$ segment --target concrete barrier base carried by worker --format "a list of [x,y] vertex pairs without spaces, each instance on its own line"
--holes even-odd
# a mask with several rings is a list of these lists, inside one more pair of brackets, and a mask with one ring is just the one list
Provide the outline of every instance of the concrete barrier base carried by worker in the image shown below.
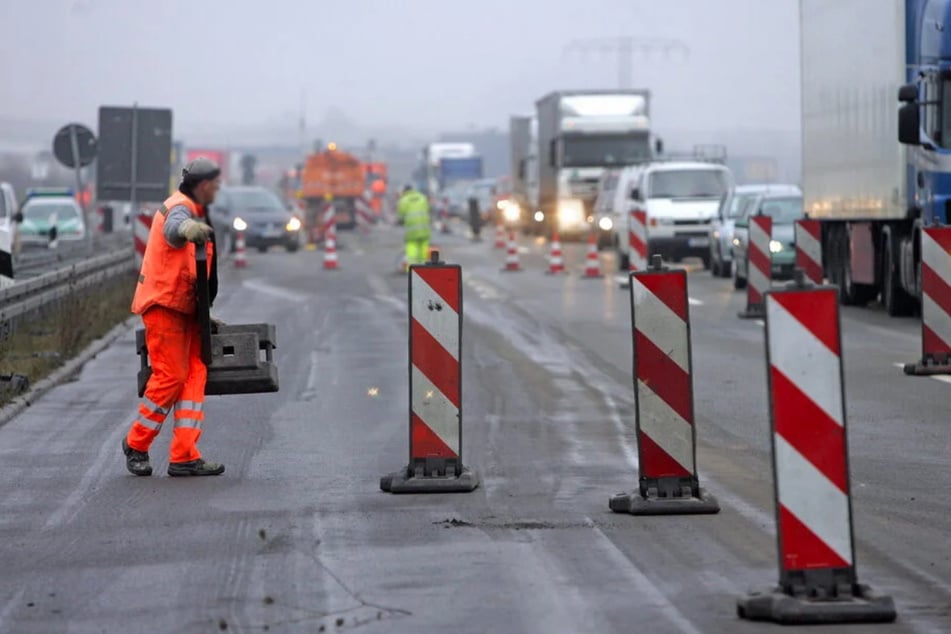
[[737,616],[750,620],[770,621],[782,624],[821,624],[876,623],[893,622],[897,615],[892,597],[877,594],[866,585],[857,583],[853,588],[846,585],[838,596],[797,596],[788,594],[779,587],[767,592],[754,592],[737,600]]

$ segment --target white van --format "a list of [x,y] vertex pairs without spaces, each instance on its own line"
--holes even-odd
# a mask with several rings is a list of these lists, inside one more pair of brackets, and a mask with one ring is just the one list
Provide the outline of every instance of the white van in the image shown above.
[[0,182],[0,288],[11,283],[14,277],[13,264],[13,258],[18,249],[17,230],[17,224],[19,220],[17,201],[13,187],[5,182]]
[[689,256],[701,257],[705,268],[710,266],[709,225],[716,216],[720,200],[733,186],[733,178],[729,168],[717,163],[697,161],[671,161],[650,163],[625,169],[619,178],[614,210],[618,229],[619,264],[623,271],[629,264],[629,242],[627,238],[631,209],[644,209],[647,213],[647,228],[649,255],[659,254],[676,263]]

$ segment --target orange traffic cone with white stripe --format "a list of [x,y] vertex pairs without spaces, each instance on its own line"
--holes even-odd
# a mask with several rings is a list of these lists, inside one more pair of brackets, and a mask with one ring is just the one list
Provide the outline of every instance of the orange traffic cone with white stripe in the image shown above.
[[521,270],[517,244],[514,231],[510,231],[509,235],[505,266],[502,270],[506,272],[517,272]]
[[591,233],[589,238],[585,269],[584,270],[584,278],[591,279],[603,278],[600,265],[595,234]]
[[235,251],[233,263],[236,268],[243,268],[247,266],[246,252],[245,235],[244,231],[238,231],[235,236]]
[[553,235],[551,246],[549,261],[549,270],[546,272],[553,275],[565,272],[561,243],[557,231]]
[[331,223],[325,233],[325,250],[323,262],[323,268],[327,270],[338,270],[338,261],[336,247],[336,228],[335,223]]
[[501,224],[497,224],[496,228],[494,246],[495,249],[502,249],[506,247],[504,230]]

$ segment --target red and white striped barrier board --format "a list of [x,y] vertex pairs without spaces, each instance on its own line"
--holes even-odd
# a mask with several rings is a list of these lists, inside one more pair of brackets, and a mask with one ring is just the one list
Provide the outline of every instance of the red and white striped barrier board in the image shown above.
[[133,237],[135,249],[135,254],[137,266],[141,268],[150,231],[152,222],[152,215],[144,213],[140,213],[135,216],[133,228]]
[[794,231],[796,250],[796,267],[803,271],[806,279],[817,286],[823,283],[823,271],[821,237],[821,226],[818,220],[803,219],[795,222]]
[[648,265],[647,213],[643,210],[631,210],[629,220],[630,224],[628,233],[629,245],[629,271],[639,271],[646,270]]
[[922,338],[922,358],[918,363],[906,364],[904,370],[906,374],[917,375],[951,374],[951,227],[925,227],[921,234]]
[[610,500],[612,511],[636,514],[716,513],[720,509],[715,499],[700,488],[697,475],[688,296],[686,270],[672,271],[659,266],[649,270],[630,273],[635,385],[636,419],[640,489],[630,494],[619,494]]
[[769,246],[772,234],[772,217],[763,215],[750,216],[749,229],[749,236],[747,248],[747,305],[745,310],[738,315],[743,318],[762,317],[764,313],[764,295],[771,287],[772,264]]
[[364,233],[368,227],[376,224],[376,218],[373,212],[372,208],[368,199],[364,197],[357,197],[354,201],[358,225],[363,229]]
[[504,272],[516,272],[521,271],[520,261],[518,251],[518,247],[514,231],[509,233],[505,264],[502,270]]
[[778,531],[779,587],[768,593],[756,593],[740,599],[738,604],[740,617],[789,623],[811,623],[857,621],[889,621],[895,618],[894,605],[889,597],[880,597],[857,583],[851,509],[838,294],[834,287],[802,287],[768,292],[766,299],[767,362]]
[[462,289],[461,266],[438,263],[438,252],[434,252],[432,263],[411,266],[409,275],[410,345],[410,447],[408,468],[381,478],[381,489],[394,493],[468,491],[475,489],[479,483],[478,475],[462,464],[461,387],[461,363]]

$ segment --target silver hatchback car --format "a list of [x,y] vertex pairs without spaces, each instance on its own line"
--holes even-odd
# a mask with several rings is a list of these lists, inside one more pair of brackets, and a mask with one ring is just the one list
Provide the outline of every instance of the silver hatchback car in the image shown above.
[[733,261],[732,254],[733,240],[736,220],[744,215],[747,206],[761,194],[768,193],[801,195],[801,191],[797,186],[789,184],[753,184],[737,186],[725,194],[721,199],[718,212],[709,226],[711,271],[714,276],[727,278],[731,277]]

